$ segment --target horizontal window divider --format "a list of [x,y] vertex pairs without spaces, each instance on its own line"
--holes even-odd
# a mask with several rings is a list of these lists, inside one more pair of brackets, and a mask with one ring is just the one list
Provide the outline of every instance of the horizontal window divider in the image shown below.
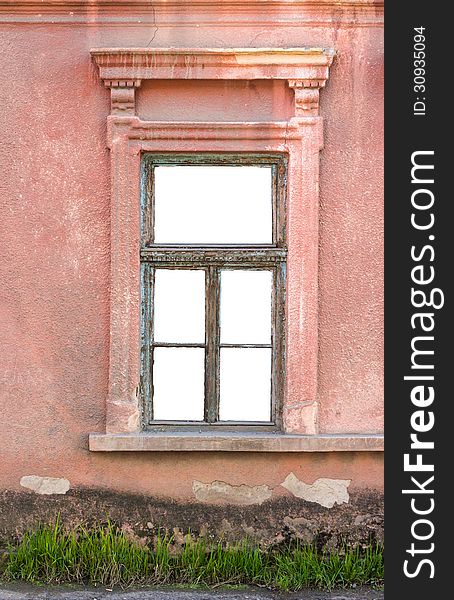
[[251,348],[255,348],[259,349],[263,348],[268,349],[272,349],[272,345],[270,344],[237,344],[221,343],[219,348],[244,348],[246,349]]
[[216,252],[217,251],[227,252],[232,251],[242,251],[249,252],[254,251],[279,252],[286,255],[287,251],[285,248],[271,244],[189,244],[181,243],[183,244],[151,244],[142,248],[142,250],[163,251],[175,251],[179,252],[196,251]]
[[286,249],[273,243],[183,243],[160,243],[154,242],[143,245],[143,249],[162,250],[174,250],[178,251],[197,250],[245,250],[249,251],[254,249],[259,250],[284,250]]
[[152,342],[149,344],[153,347],[157,348],[161,347],[166,348],[204,348],[207,346],[203,343],[182,343],[174,342],[176,343],[168,342]]
[[198,247],[188,248],[165,247],[150,247],[141,249],[140,254],[141,261],[156,265],[165,264],[187,266],[202,265],[217,265],[222,266],[237,265],[252,266],[256,265],[265,266],[273,266],[286,260],[287,254],[287,250],[282,248],[268,247],[270,248],[259,247],[229,248],[225,247],[219,248],[202,248]]

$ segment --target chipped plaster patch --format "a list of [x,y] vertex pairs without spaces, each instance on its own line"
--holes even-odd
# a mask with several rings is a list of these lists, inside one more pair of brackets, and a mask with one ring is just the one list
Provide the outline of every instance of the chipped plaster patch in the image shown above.
[[307,501],[317,503],[325,507],[330,508],[336,504],[349,503],[349,495],[347,489],[352,480],[346,480],[322,478],[318,479],[312,484],[307,484],[299,480],[292,471],[281,485],[295,496],[303,499]]
[[307,435],[313,435],[317,433],[318,429],[318,402],[303,402],[295,406],[291,406],[287,407],[284,417],[286,426],[286,430],[290,433],[295,432],[303,432]]
[[133,414],[131,414],[128,418],[128,431],[134,432],[139,430],[139,422],[140,414],[138,410],[135,410]]
[[31,490],[40,495],[62,494],[66,494],[70,487],[70,483],[67,479],[61,478],[44,477],[33,475],[28,476],[23,476],[20,481],[21,486]]
[[238,485],[233,485],[220,481],[214,481],[211,483],[205,483],[195,480],[193,482],[193,491],[196,499],[202,502],[215,502],[222,500],[231,504],[244,505],[261,504],[272,496],[272,491],[267,485],[249,486],[244,484]]

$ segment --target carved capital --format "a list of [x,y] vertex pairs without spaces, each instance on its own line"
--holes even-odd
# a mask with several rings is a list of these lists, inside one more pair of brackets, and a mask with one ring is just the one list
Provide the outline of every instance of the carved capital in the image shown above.
[[289,87],[294,89],[295,115],[296,117],[309,116],[317,116],[319,113],[319,92],[320,88],[324,87],[326,80],[322,79],[299,79],[295,80],[288,80]]
[[110,88],[111,92],[111,115],[135,115],[135,89],[141,85],[141,79],[126,79],[124,80],[116,79],[104,80],[104,85]]

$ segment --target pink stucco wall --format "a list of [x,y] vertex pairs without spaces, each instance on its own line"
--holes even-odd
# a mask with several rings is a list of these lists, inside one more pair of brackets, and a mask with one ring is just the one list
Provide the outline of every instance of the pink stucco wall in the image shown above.
[[[278,485],[291,470],[309,482],[321,477],[352,479],[352,488],[382,488],[382,457],[380,453],[276,454],[245,454],[89,453],[86,434],[104,429],[108,377],[110,183],[109,152],[106,146],[106,117],[109,112],[109,91],[103,88],[89,54],[90,48],[124,46],[277,47],[308,46],[334,47],[337,53],[326,89],[321,91],[321,114],[325,120],[325,147],[320,156],[319,382],[320,431],[324,433],[381,432],[383,424],[382,369],[382,109],[383,73],[382,22],[379,2],[321,2],[319,11],[303,2],[274,3],[274,13],[259,7],[245,15],[237,8],[218,10],[214,4],[198,17],[175,2],[157,11],[158,27],[154,27],[150,10],[129,8],[116,13],[106,2],[87,2],[88,10],[68,1],[68,8],[51,8],[40,13],[26,2],[0,2],[0,106],[1,255],[0,260],[0,381],[2,416],[0,423],[0,488],[19,489],[22,475],[66,477],[73,487],[101,487],[190,500],[192,481],[228,480],[232,484],[275,485],[277,495],[287,493]],[[137,93],[138,113],[144,119],[268,120],[289,117],[292,105],[291,91],[282,82],[212,82],[202,87],[192,82],[145,82]]]

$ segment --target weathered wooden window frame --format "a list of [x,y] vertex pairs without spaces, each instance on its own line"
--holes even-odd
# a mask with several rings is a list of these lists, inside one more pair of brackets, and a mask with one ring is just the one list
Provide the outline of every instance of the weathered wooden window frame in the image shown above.
[[[143,293],[141,317],[141,393],[143,405],[143,428],[151,430],[162,429],[223,429],[272,431],[282,429],[282,401],[285,382],[285,277],[286,267],[285,218],[287,157],[276,154],[222,154],[165,155],[144,154],[142,158],[142,183],[141,272]],[[166,244],[160,245],[154,244],[154,167],[161,165],[184,165],[252,166],[269,165],[272,169],[272,243],[263,245]],[[198,268],[205,271],[206,294],[205,320],[206,338],[204,344],[174,343],[156,343],[152,340],[154,269],[159,268]],[[272,335],[270,344],[220,344],[220,271],[234,268],[271,270],[273,274],[272,299]],[[152,372],[153,352],[155,347],[196,347],[205,349],[205,380],[204,421],[158,421],[153,419],[153,395]],[[271,349],[272,357],[271,380],[271,418],[269,422],[254,421],[219,421],[220,351],[221,347],[266,347]]]

